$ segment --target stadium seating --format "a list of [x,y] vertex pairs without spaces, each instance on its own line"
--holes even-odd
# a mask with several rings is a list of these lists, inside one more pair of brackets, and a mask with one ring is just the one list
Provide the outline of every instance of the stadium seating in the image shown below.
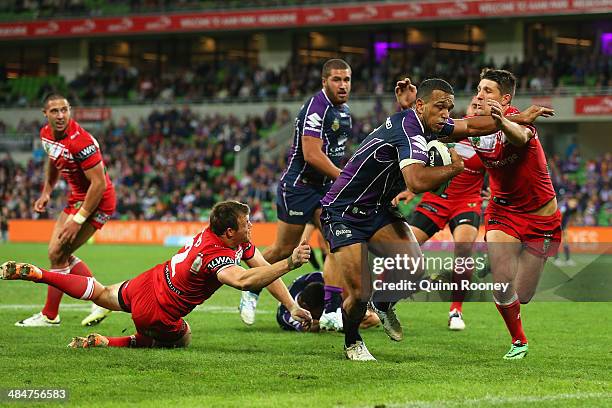
[[[152,76],[148,73],[141,72],[135,67],[121,67],[91,68],[67,84],[62,77],[25,77],[7,79],[9,86],[0,91],[0,101],[6,105],[25,104],[37,107],[41,96],[50,91],[68,92],[75,105],[88,105],[163,102],[185,103],[208,100],[236,100],[245,101],[280,100],[299,100],[320,88],[320,74],[315,66],[293,61],[280,70],[265,69],[227,60],[222,67],[206,64],[190,69],[182,67],[171,68]],[[396,80],[408,73],[416,83],[432,75],[445,78],[453,84],[458,94],[472,93],[475,86],[473,80],[484,66],[508,69],[515,73],[520,80],[517,92],[521,94],[543,95],[558,94],[606,94],[612,92],[612,64],[609,57],[600,53],[568,55],[561,54],[545,62],[535,58],[527,58],[523,61],[509,59],[497,67],[493,61],[484,62],[482,54],[469,54],[458,52],[444,53],[444,64],[440,63],[435,50],[429,51],[409,59],[420,62],[419,66],[402,66],[385,59],[374,65],[369,60],[349,59],[353,69],[354,86],[352,91],[353,97],[380,95],[386,90],[392,89]],[[232,81],[227,78],[245,78],[241,81]]]
[[[262,118],[251,118],[241,122],[235,118],[218,115],[199,117],[188,110],[178,111],[155,111],[137,124],[131,124],[123,119],[110,124],[97,134],[109,171],[117,190],[118,205],[115,218],[124,219],[175,220],[206,220],[211,206],[221,199],[233,198],[246,202],[253,207],[253,221],[276,221],[275,187],[284,165],[284,157],[268,157],[255,148],[251,153],[245,172],[239,177],[233,174],[233,145],[251,143],[282,123],[266,121]],[[579,210],[573,221],[574,225],[612,225],[612,207],[608,201],[612,193],[612,155],[608,154],[597,160],[584,161],[575,149],[569,157],[549,156],[552,178],[560,197],[564,200],[574,197],[578,198]],[[25,166],[14,162],[8,155],[0,160],[0,206],[10,208],[10,218],[35,218],[30,205],[37,197],[43,181],[43,154],[37,154],[38,160],[31,159]],[[386,114],[381,108],[367,117],[355,119],[353,145],[367,135]],[[50,204],[48,217],[53,218],[63,207],[66,185],[60,182]],[[401,209],[407,213],[416,205],[417,199]],[[24,123],[21,130],[33,131],[34,123]],[[285,122],[287,115],[269,115]]]

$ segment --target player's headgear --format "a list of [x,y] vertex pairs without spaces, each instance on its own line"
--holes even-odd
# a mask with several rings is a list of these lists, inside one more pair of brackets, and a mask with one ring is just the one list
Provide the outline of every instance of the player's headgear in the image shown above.
[[238,221],[239,217],[247,215],[250,213],[250,209],[248,205],[235,201],[226,201],[215,204],[210,215],[210,227],[213,233],[219,236],[223,234],[228,228],[235,230],[239,229]]
[[480,75],[480,80],[485,79],[493,81],[497,83],[501,91],[502,95],[510,94],[512,98],[515,94],[516,82],[516,77],[510,71],[499,69],[484,68]]
[[416,98],[427,102],[435,90],[440,90],[444,92],[449,94],[454,95],[454,91],[451,85],[446,81],[442,79],[438,78],[431,78],[423,81],[419,86],[417,90]]
[[322,69],[322,79],[328,78],[331,74],[332,69],[346,70],[351,70],[349,64],[345,61],[341,59],[331,59],[326,61]]

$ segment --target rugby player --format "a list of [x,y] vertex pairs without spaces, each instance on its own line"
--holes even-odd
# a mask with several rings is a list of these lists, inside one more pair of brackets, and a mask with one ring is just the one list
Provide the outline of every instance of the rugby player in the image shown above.
[[[294,247],[299,243],[307,223],[312,222],[320,229],[321,200],[340,173],[340,165],[345,153],[345,146],[352,133],[352,119],[347,103],[351,88],[351,67],[342,59],[330,59],[322,67],[322,90],[307,100],[300,110],[295,120],[293,144],[289,154],[287,168],[281,176],[277,190],[277,233],[275,243],[263,250],[263,258],[273,263],[288,256]],[[321,327],[327,330],[340,330],[342,322],[339,310],[342,299],[342,277],[334,274],[334,267],[327,267],[325,271],[325,290],[326,304],[320,322]],[[246,325],[254,324],[256,306],[260,291],[243,291],[239,308],[241,318]],[[275,286],[284,284],[280,281],[274,283]]]
[[[112,310],[130,313],[137,332],[131,336],[109,337],[94,333],[86,337],[74,337],[69,346],[73,348],[108,347],[187,347],[191,340],[191,329],[183,317],[211,296],[224,284],[243,290],[264,287],[284,274],[309,261],[310,248],[306,243],[299,244],[287,258],[271,265],[263,257],[251,242],[251,224],[249,220],[249,206],[238,202],[228,201],[216,204],[211,211],[209,227],[197,234],[169,260],[152,268],[132,279],[106,287],[90,277],[48,271],[26,263],[6,262],[0,266],[0,278],[8,280],[18,279],[48,284],[76,299],[89,300],[102,307]],[[311,319],[309,312],[301,308],[290,298],[285,305],[291,312],[292,318],[308,326]],[[239,265],[243,259],[251,269],[244,269]]]
[[[98,142],[94,137],[71,118],[71,107],[65,96],[52,94],[45,98],[42,112],[48,123],[39,131],[42,145],[48,156],[44,185],[40,196],[33,205],[34,212],[44,213],[60,174],[72,190],[67,199],[67,205],[57,219],[48,247],[48,255],[50,262],[50,271],[61,274],[70,274],[87,277],[93,277],[89,267],[73,253],[93,236],[97,229],[101,229],[114,212],[116,204],[114,187],[107,173]],[[52,327],[60,325],[59,307],[63,293],[54,287],[48,286],[46,302],[42,311],[15,323],[16,326],[29,327]],[[83,325],[94,325],[103,320],[111,311],[93,306],[91,314],[81,321]]]

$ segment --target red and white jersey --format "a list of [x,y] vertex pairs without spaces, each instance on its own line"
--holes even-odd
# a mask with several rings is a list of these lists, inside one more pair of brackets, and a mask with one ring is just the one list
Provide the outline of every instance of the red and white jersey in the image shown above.
[[205,230],[194,236],[190,242],[177,252],[171,259],[163,264],[163,268],[158,268],[160,272],[155,275],[154,286],[158,301],[163,310],[176,318],[185,316],[198,305],[202,303],[223,285],[217,278],[217,273],[230,266],[239,265],[242,259],[251,259],[255,253],[255,246],[251,243],[244,243],[235,249],[226,246],[222,240],[207,227]]
[[458,143],[456,143],[454,147],[458,154],[463,158],[464,164],[464,170],[452,179],[449,185],[444,192],[450,200],[461,197],[467,200],[473,199],[473,197],[480,197],[484,179],[485,168],[472,145],[468,140],[463,140]]
[[[103,161],[98,142],[94,137],[85,130],[75,120],[70,120],[65,132],[65,137],[59,140],[55,139],[52,128],[47,124],[40,130],[40,136],[43,148],[49,156],[51,162],[60,172],[62,176],[71,188],[71,194],[68,201],[72,203],[84,200],[90,183],[84,172]],[[115,199],[114,188],[108,174],[105,174],[107,187],[101,200]]]
[[[485,136],[468,138],[489,174],[492,200],[511,211],[524,212],[531,212],[541,207],[553,198],[555,194],[547,166],[546,158],[535,128],[528,125],[534,136],[523,146],[515,146],[508,142],[505,134],[501,131]],[[520,112],[515,107],[509,107],[505,114],[508,115]]]

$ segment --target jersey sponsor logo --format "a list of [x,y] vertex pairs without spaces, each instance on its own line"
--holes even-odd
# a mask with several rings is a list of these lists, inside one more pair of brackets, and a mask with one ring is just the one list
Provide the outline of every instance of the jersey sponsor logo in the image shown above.
[[331,128],[334,132],[338,130],[340,127],[340,123],[338,119],[339,118],[335,118],[332,123]]
[[321,127],[321,123],[322,119],[319,114],[315,112],[308,116],[306,121],[306,125],[307,127],[316,129]]
[[339,146],[330,148],[328,156],[333,156],[335,157],[340,156],[344,156],[345,148],[344,144]]
[[334,233],[334,235],[338,237],[341,236],[348,238],[352,237],[352,230],[347,227],[347,226],[343,224],[338,224],[340,225],[335,226]]
[[304,214],[304,212],[303,211],[299,211],[289,210],[289,215],[292,216],[303,216]]
[[485,136],[477,137],[470,137],[470,141],[474,147],[483,150],[494,150],[497,144],[497,134]]
[[198,254],[192,264],[190,268],[190,273],[196,275],[199,273],[202,263],[202,255],[200,254]]
[[224,267],[237,264],[235,258],[228,256],[220,256],[215,258],[208,263],[206,267],[208,269],[212,272],[215,272],[221,268]]
[[168,267],[168,266],[167,262],[164,268],[164,272],[165,280],[169,289],[179,295],[182,295],[182,291],[175,287],[172,282],[171,280],[170,271]]
[[504,167],[508,165],[512,164],[516,161],[520,159],[519,158],[518,154],[515,153],[510,156],[502,160],[486,160],[486,159],[482,161],[484,166],[488,168],[497,168]]
[[438,210],[434,207],[426,203],[423,203],[419,206],[433,213],[438,213]]
[[58,159],[61,156],[64,149],[63,145],[55,143],[52,143],[46,140],[42,141],[43,148],[50,158],[54,159]]
[[386,129],[391,129],[393,125],[390,117],[388,117],[385,122],[385,125]]
[[69,136],[71,140],[75,139],[80,133],[81,132],[77,131],[75,133]]
[[79,161],[83,161],[87,159],[89,157],[95,154],[97,150],[96,146],[93,144],[90,145],[84,148],[75,155],[75,158]]
[[341,137],[343,138],[339,138],[337,142],[338,146],[343,146],[346,142],[348,138],[346,137]]
[[102,212],[98,212],[94,215],[93,220],[96,222],[103,225],[110,219],[110,215]]

